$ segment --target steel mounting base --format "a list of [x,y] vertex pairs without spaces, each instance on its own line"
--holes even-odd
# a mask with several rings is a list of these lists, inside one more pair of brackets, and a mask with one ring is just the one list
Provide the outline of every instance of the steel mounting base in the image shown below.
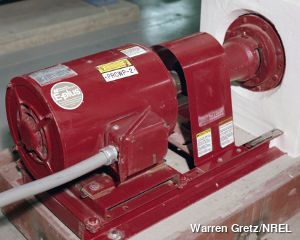
[[[114,239],[115,236],[119,236],[119,239],[126,239],[195,202],[233,182],[267,163],[276,159],[284,153],[274,147],[269,148],[269,141],[282,133],[278,130],[274,130],[240,147],[235,147],[224,155],[220,163],[218,155],[212,158],[199,167],[196,167],[187,172],[182,174],[164,164],[155,170],[150,170],[130,183],[140,189],[138,193],[125,200],[125,191],[131,189],[126,187],[122,189],[120,186],[114,186],[114,199],[110,199],[114,206],[105,206],[105,201],[101,202],[101,196],[96,199],[80,195],[82,183],[86,183],[86,179],[80,179],[62,187],[41,195],[39,197],[43,204],[48,207],[51,211],[81,239]],[[147,181],[141,182],[141,179],[146,178],[158,181],[153,185],[144,185]],[[100,211],[100,209],[106,209],[106,211]],[[27,175],[27,182],[29,179]]]

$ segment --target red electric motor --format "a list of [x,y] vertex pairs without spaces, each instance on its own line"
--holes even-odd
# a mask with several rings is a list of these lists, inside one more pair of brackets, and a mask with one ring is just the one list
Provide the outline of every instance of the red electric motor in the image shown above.
[[[190,114],[197,118],[205,118],[205,114],[213,108],[219,109],[221,116],[232,117],[229,91],[218,94],[210,100],[211,94],[207,90],[193,96],[195,89],[194,85],[202,81],[206,88],[214,88],[215,92],[224,90],[224,85],[229,86],[229,80],[224,79],[224,83],[219,80],[213,85],[203,77],[196,83],[186,84],[201,69],[205,70],[209,59],[218,54],[222,55],[224,50],[227,56],[226,66],[222,63],[223,72],[219,71],[224,78],[229,70],[230,80],[239,80],[243,86],[255,91],[263,91],[276,87],[282,79],[285,64],[282,44],[274,28],[263,18],[253,15],[245,15],[233,22],[225,37],[224,48],[206,34],[192,36],[151,48],[136,44],[127,45],[14,78],[9,84],[6,97],[6,106],[9,125],[17,149],[27,168],[36,179],[69,167],[97,153],[99,149],[110,144],[119,148],[119,161],[113,168],[121,182],[144,169],[162,162],[167,150],[168,137],[173,130],[177,120],[177,95],[176,88],[183,83],[183,89],[189,88],[189,98],[191,110]],[[172,78],[170,72],[176,64],[180,66],[176,70],[181,79]],[[202,123],[195,123],[191,131],[196,134],[202,130]],[[224,111],[222,107],[224,100],[228,105],[228,110]],[[169,49],[169,55],[164,56],[162,48]],[[201,107],[205,101],[209,101],[208,107]],[[219,96],[226,95],[217,103]],[[194,153],[197,148],[194,142]]]
[[[252,91],[264,91],[277,87],[281,82],[284,73],[285,61],[283,46],[274,27],[262,17],[252,14],[238,17],[228,29],[223,46],[215,39],[207,33],[198,33],[148,48],[137,44],[130,44],[14,78],[8,85],[6,99],[7,118],[16,147],[31,177],[25,172],[25,179],[29,181],[60,171],[97,154],[99,150],[109,145],[114,146],[118,151],[118,160],[108,167],[98,169],[69,184],[50,192],[51,197],[41,198],[44,204],[82,239],[110,239],[118,233],[121,238],[126,238],[215,191],[281,155],[280,151],[275,148],[269,148],[269,141],[283,133],[277,129],[242,146],[235,146],[234,141],[230,81],[238,81],[240,85]],[[190,167],[189,171],[182,173],[162,161],[168,149],[168,141],[186,154]],[[177,95],[180,91],[181,102],[177,105]]]
[[118,166],[114,166],[114,170],[118,172],[121,181],[134,174],[153,165],[160,163],[167,150],[167,138],[174,128],[177,118],[177,104],[176,91],[170,75],[161,60],[151,49],[141,45],[133,44],[113,49],[15,78],[9,83],[6,98],[7,115],[10,129],[18,151],[27,168],[36,179],[61,170],[81,161],[97,153],[100,149],[109,144],[119,147],[119,159]]

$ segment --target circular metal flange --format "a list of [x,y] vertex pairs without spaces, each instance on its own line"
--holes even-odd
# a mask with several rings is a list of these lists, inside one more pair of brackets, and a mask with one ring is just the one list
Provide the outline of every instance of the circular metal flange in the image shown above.
[[285,58],[284,49],[280,38],[274,26],[262,17],[252,14],[248,14],[239,17],[230,25],[226,33],[225,38],[225,42],[233,38],[250,38],[257,42],[258,47],[256,50],[259,56],[260,61],[259,66],[254,76],[246,81],[240,82],[241,86],[253,91],[266,91],[272,89],[276,87],[281,83],[283,76],[285,68]]

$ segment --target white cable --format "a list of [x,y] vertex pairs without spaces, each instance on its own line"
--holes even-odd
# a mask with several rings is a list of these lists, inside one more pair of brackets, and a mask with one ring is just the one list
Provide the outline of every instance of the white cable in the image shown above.
[[105,165],[109,165],[114,162],[117,158],[118,153],[115,147],[109,146],[101,149],[99,153],[81,162],[61,171],[43,178],[39,179],[23,185],[13,188],[4,192],[0,193],[0,208],[23,199],[36,195],[62,185],[86,174],[100,167]]

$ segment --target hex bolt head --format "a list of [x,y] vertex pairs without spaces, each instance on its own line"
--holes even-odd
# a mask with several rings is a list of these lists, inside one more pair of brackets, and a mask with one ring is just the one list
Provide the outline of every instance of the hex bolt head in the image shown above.
[[266,31],[268,30],[268,26],[267,25],[263,25],[262,28],[265,32]]
[[92,233],[96,233],[100,228],[101,226],[101,222],[99,218],[95,217],[90,217],[92,218],[88,218],[85,222],[85,225],[87,230]]
[[277,81],[278,79],[278,75],[276,74],[272,77],[273,81]]
[[101,185],[100,184],[96,182],[93,182],[89,184],[89,189],[93,191],[96,191],[100,189],[101,187]]
[[112,240],[121,240],[123,238],[123,234],[118,230],[115,229],[111,230],[108,234],[108,238]]
[[241,148],[237,148],[236,151],[239,153],[242,151]]
[[119,125],[115,125],[111,128],[113,128],[113,130],[119,130],[120,126],[119,128]]
[[89,197],[88,196],[86,193],[82,192],[80,196],[82,199]]
[[223,162],[223,159],[222,158],[218,158],[217,161],[219,162]]

